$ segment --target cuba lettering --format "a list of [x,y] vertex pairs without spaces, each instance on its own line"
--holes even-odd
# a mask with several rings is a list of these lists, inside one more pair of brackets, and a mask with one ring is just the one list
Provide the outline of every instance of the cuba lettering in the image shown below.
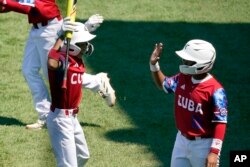
[[202,107],[201,103],[194,104],[196,103],[192,100],[187,98],[180,95],[178,95],[178,106],[182,107],[183,108],[188,110],[189,111],[199,113],[202,115],[203,115]]
[[82,84],[82,74],[78,73],[73,73],[71,76],[71,84],[74,84],[72,85],[77,84]]

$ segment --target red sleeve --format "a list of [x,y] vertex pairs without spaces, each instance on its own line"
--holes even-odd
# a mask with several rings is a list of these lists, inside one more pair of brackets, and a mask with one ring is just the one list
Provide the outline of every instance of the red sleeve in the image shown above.
[[224,123],[217,123],[215,126],[215,130],[213,139],[214,138],[215,138],[219,139],[223,141],[224,139],[225,134],[226,130],[226,124]]
[[56,60],[59,61],[60,56],[60,52],[58,50],[52,49],[51,49],[49,53],[48,57]]
[[14,0],[6,0],[7,3],[5,5],[2,0],[1,2],[0,0],[0,5],[4,7],[9,11],[13,11],[19,13],[26,14],[28,15],[29,23],[38,23],[47,21],[54,18],[59,17],[61,16],[59,8],[55,2],[54,0],[42,0],[44,1],[39,0],[35,1],[34,7],[27,5],[21,4]]
[[4,6],[6,9],[6,10],[11,11],[12,11],[24,14],[28,14],[30,11],[32,7],[30,6],[22,5],[19,3],[15,1],[11,0],[6,0],[7,3],[5,4],[3,4],[3,1],[0,1],[0,5]]
[[[226,124],[224,123],[216,123],[215,127],[215,131],[214,134],[213,139],[218,139],[222,141],[220,142],[223,142],[226,130]],[[220,149],[218,149],[211,147],[210,152],[212,152],[216,154],[218,154],[220,151]],[[222,146],[222,143],[221,144]]]

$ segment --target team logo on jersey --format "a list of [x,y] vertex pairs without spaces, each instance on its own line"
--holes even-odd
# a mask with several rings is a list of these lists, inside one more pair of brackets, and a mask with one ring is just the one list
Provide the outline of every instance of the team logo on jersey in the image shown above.
[[79,73],[73,73],[71,76],[71,81],[70,79],[71,83],[71,84],[75,85],[76,84],[82,84],[82,75]]
[[226,108],[222,108],[218,109],[214,112],[215,116],[214,121],[217,122],[227,122],[227,115],[228,113]]
[[191,112],[200,113],[202,115],[203,115],[202,106],[202,104],[200,103],[196,103],[191,99],[184,97],[180,95],[178,95],[178,104],[177,102],[178,106],[179,106],[185,109],[186,109]]
[[219,110],[221,116],[227,116],[227,109],[223,108]]

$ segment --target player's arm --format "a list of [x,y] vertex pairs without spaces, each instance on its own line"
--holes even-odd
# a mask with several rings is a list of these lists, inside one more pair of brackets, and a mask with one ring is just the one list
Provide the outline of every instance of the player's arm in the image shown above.
[[163,46],[163,44],[161,43],[157,43],[159,44],[155,44],[155,46],[150,58],[150,63],[149,61],[151,73],[154,81],[157,86],[161,89],[162,89],[162,85],[164,81],[165,77],[165,76],[160,69],[159,62],[160,57],[162,52]]
[[48,57],[48,68],[52,70],[53,70],[57,69],[61,67],[62,63],[59,59],[60,59],[60,49],[63,42],[63,37],[59,37],[53,47],[50,51]]
[[215,131],[211,147],[210,151],[207,157],[206,167],[208,167],[212,166],[217,167],[217,164],[219,160],[219,156],[222,146],[226,129],[226,124],[224,123],[216,123],[215,126]]
[[29,13],[32,8],[31,6],[25,5],[20,4],[17,0],[0,0],[0,7],[1,5],[3,9],[7,11],[13,11],[18,13],[27,14]]
[[78,29],[76,28],[78,24],[76,22],[72,22],[70,19],[70,17],[65,17],[67,18],[64,18],[61,30],[60,35],[56,42],[50,51],[48,57],[48,68],[54,70],[60,68],[63,63],[60,61],[60,57],[61,47],[63,44],[65,36],[65,32],[68,31],[74,32]]
[[227,110],[227,99],[225,91],[223,88],[220,88],[216,90],[212,96],[213,100],[214,107],[212,123],[213,123],[215,128],[214,127],[213,141],[211,147],[211,152],[218,154],[220,152],[224,138],[226,130],[227,116],[228,111]]
[[221,88],[216,91],[213,96],[214,104],[214,120],[213,118],[214,129],[213,140],[211,146],[210,153],[208,154],[207,161],[207,166],[216,166],[222,146],[226,131],[227,115],[227,100],[226,95],[224,89]]

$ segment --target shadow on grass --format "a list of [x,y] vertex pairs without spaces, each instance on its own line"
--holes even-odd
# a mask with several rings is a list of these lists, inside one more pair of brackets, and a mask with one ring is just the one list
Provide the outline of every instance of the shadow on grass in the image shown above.
[[80,125],[84,127],[85,126],[89,127],[93,127],[100,128],[101,126],[97,124],[92,123],[80,122]]
[[[178,67],[180,60],[175,56],[174,51],[181,49],[188,40],[193,39],[203,39],[213,43],[217,51],[217,58],[212,73],[222,84],[225,88],[227,92],[229,104],[229,114],[228,127],[221,158],[221,162],[222,166],[228,166],[229,151],[236,149],[246,149],[247,143],[242,143],[238,146],[229,143],[238,143],[238,138],[246,138],[250,140],[249,134],[243,130],[250,129],[248,122],[250,117],[247,111],[249,110],[248,104],[250,99],[249,95],[250,89],[249,85],[250,81],[249,55],[250,37],[250,24],[193,23],[177,22],[170,23],[166,22],[134,22],[112,21],[106,21],[96,33],[97,37],[93,41],[95,48],[94,55],[86,59],[86,63],[93,67],[95,74],[102,71],[108,72],[111,79],[111,82],[116,91],[117,99],[117,105],[121,106],[134,123],[137,128],[133,129],[122,129],[107,132],[106,137],[112,141],[121,142],[130,142],[145,145],[156,155],[163,166],[169,166],[171,154],[176,132],[173,113],[173,105],[174,96],[165,94],[157,89],[152,80],[148,64],[150,55],[156,42],[163,42],[164,46],[163,54],[160,62],[162,71],[167,75],[172,75],[178,72]],[[236,138],[234,137],[236,130],[239,136]]]
[[0,116],[0,127],[2,125],[9,126],[13,126],[11,125],[16,126],[24,126],[27,125],[22,122],[14,118],[12,118],[4,117]]

